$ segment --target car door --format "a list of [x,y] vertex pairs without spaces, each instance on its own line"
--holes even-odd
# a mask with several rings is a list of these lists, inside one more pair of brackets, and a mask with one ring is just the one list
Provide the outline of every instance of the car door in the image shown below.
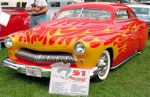
[[145,46],[146,40],[147,42],[148,35],[147,31],[148,32],[147,26],[148,26],[146,23],[146,22],[139,20],[136,16],[133,11],[130,11],[130,12],[132,19],[132,23],[136,24],[136,29],[133,29],[133,32],[135,39],[136,42],[140,42],[138,44],[138,50],[143,50]]
[[131,24],[131,30],[130,28],[131,32],[130,30],[131,34],[130,32],[131,36],[132,37],[129,37],[131,41],[132,45],[131,45],[134,51],[135,51],[139,50],[140,46],[140,42],[139,37],[141,33],[141,30],[140,32],[142,24],[138,19],[134,13],[134,12],[130,10],[131,22],[130,26]]
[[119,59],[117,60],[121,61],[124,60],[129,57],[137,51],[139,47],[139,41],[136,40],[137,36],[136,38],[135,32],[136,26],[136,21],[132,20],[131,16],[128,9],[121,9],[115,12],[115,17],[114,21],[115,21],[114,23],[116,27],[117,25],[116,31],[119,31],[120,33],[120,35],[118,39],[119,43],[118,41],[119,55]]

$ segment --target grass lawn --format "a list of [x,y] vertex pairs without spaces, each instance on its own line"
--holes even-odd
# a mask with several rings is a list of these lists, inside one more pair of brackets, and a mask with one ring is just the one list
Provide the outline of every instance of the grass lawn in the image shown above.
[[[147,43],[145,50],[143,51],[141,55],[138,55],[133,58],[120,67],[115,70],[111,71],[109,77],[104,81],[98,83],[94,82],[91,81],[90,86],[89,97],[150,97],[150,39]],[[18,73],[17,72],[4,67],[0,65],[0,97],[65,97],[67,96],[58,95],[54,95],[48,94],[49,84],[49,79],[45,78],[39,78],[29,77],[25,75]],[[2,51],[0,51],[0,62],[1,62],[3,58],[7,56],[7,49],[3,47]]]

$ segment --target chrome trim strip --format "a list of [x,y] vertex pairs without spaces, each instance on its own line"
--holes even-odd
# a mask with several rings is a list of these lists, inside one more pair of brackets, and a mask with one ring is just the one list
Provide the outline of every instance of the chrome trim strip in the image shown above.
[[132,55],[126,59],[115,66],[110,68],[111,69],[115,69],[121,66],[122,64],[126,62],[130,59],[134,57],[135,55],[140,54],[142,53],[140,52],[136,52],[136,53]]
[[17,69],[16,70],[19,68],[31,67],[32,68],[40,68],[42,71],[47,72],[51,72],[51,68],[46,68],[34,66],[26,65],[18,63],[16,63],[12,61],[9,59],[5,58],[2,63],[2,64],[7,66],[13,69]]

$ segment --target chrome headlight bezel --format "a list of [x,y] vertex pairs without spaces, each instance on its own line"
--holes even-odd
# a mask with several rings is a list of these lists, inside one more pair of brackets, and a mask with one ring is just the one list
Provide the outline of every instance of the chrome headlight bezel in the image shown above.
[[85,44],[81,42],[77,42],[74,47],[74,50],[76,54],[80,55],[85,53],[86,49],[85,45],[83,45]]
[[12,39],[10,37],[6,37],[4,41],[5,46],[8,48],[12,47],[13,43]]

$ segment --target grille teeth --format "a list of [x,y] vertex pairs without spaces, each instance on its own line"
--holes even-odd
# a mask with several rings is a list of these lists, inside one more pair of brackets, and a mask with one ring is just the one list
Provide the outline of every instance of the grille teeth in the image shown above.
[[72,54],[60,52],[43,52],[30,50],[25,48],[21,48],[21,49],[15,52],[15,55],[20,58],[26,59],[34,62],[60,62],[75,63],[76,61],[76,59]]

